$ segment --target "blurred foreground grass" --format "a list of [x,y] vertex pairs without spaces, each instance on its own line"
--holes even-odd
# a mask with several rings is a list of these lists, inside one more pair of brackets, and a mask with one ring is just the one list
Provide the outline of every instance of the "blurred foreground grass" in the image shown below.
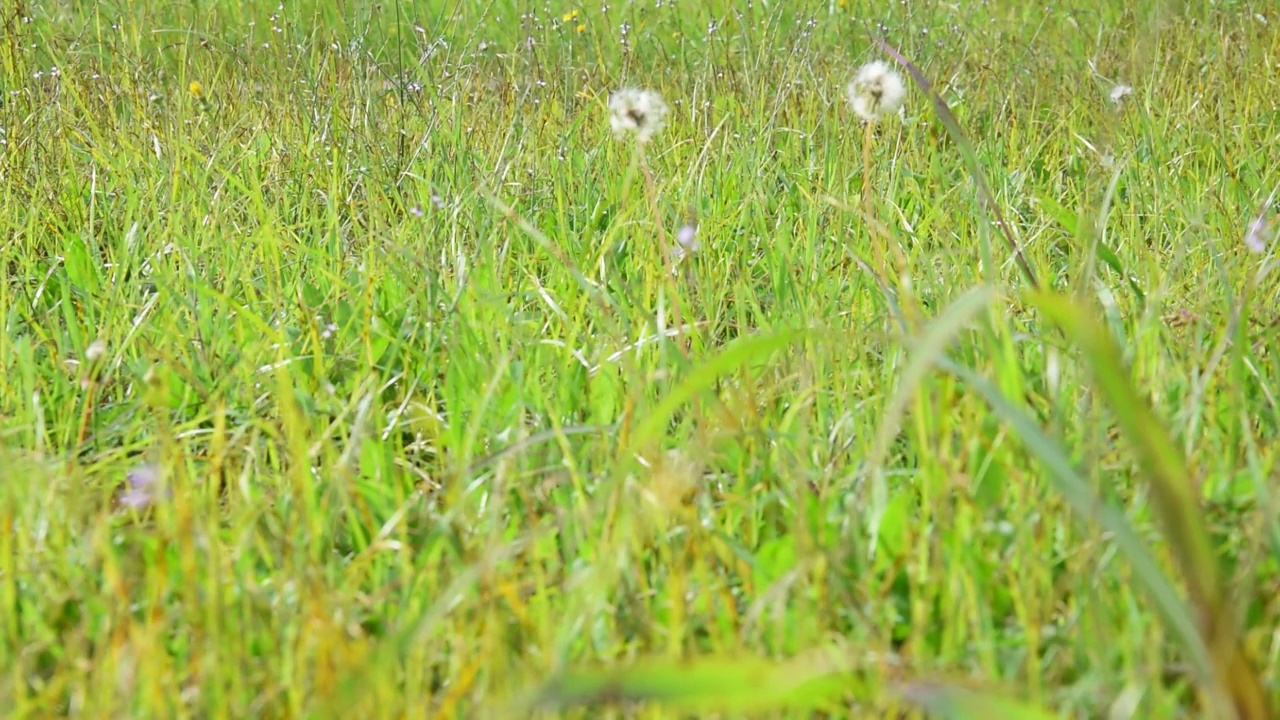
[[[1278,178],[1280,17],[1269,3],[1065,2],[1048,9],[1011,3],[616,3],[605,7],[515,3],[84,3],[8,0],[0,14],[0,469],[0,698],[13,717],[500,717],[531,701],[635,700],[789,706],[775,716],[897,717],[908,702],[944,713],[967,706],[960,685],[1022,699],[1067,717],[1209,717],[1214,668],[1237,638],[1271,696],[1280,652],[1275,488],[1279,369],[1273,248],[1251,254],[1242,240]],[[844,102],[845,85],[862,62],[881,57],[872,30],[920,66],[967,134],[999,210],[1047,293],[1032,294],[980,203],[959,144],[913,85],[904,115],[867,136]],[[661,91],[672,111],[643,157],[608,133],[607,96],[624,84]],[[668,274],[658,241],[694,220],[699,248]],[[649,704],[565,716],[680,716]],[[1230,642],[1197,649],[1216,619]]]

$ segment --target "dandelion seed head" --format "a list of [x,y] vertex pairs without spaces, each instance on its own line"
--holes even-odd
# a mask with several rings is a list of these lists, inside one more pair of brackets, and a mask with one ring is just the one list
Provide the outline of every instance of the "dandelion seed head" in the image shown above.
[[1110,101],[1114,104],[1118,105],[1133,93],[1133,88],[1125,84],[1118,84],[1111,89],[1109,95]]
[[848,86],[847,90],[849,103],[856,114],[868,123],[876,122],[884,117],[897,112],[902,108],[906,93],[906,89],[900,75],[882,61],[873,61],[862,66],[852,82]]
[[612,94],[609,101],[610,125],[614,135],[620,139],[632,134],[638,142],[647,143],[664,125],[668,107],[659,94],[653,91],[631,88],[626,88]]

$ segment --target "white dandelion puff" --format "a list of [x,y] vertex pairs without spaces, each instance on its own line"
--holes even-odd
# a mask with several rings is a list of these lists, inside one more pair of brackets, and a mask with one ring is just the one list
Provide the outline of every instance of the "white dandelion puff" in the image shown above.
[[855,78],[847,87],[848,100],[855,113],[868,123],[874,123],[887,116],[897,112],[902,108],[906,93],[906,88],[899,74],[883,61],[873,61],[861,67]]
[[1133,93],[1133,88],[1126,84],[1118,84],[1111,89],[1109,95],[1110,101],[1117,106]]
[[647,143],[664,125],[668,107],[659,94],[654,91],[630,88],[626,88],[613,93],[609,101],[610,125],[614,135],[619,139],[633,134],[638,142]]

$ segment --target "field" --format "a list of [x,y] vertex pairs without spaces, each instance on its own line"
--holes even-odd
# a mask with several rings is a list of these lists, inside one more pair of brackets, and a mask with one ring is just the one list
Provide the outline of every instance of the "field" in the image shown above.
[[[102,2],[4,0],[0,17],[0,704],[11,718],[756,717],[1269,718],[1280,688],[1280,370],[1275,195],[1280,141],[1280,15],[1269,1],[886,2],[521,2]],[[883,60],[907,89],[902,111],[864,123],[847,95],[860,66]],[[660,93],[666,123],[635,134],[609,98],[627,87]]]

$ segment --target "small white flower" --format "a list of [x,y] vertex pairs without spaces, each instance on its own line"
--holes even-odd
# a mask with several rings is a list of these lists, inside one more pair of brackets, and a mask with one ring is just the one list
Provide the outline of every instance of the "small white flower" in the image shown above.
[[1133,88],[1125,84],[1118,84],[1112,88],[1109,94],[1110,101],[1114,104],[1119,104],[1133,93]]
[[847,88],[848,100],[854,112],[867,122],[876,122],[886,116],[899,111],[905,99],[906,89],[900,76],[883,61],[874,61],[863,66]]
[[646,143],[663,127],[668,107],[659,94],[653,91],[629,88],[614,92],[609,101],[610,125],[615,137],[622,138],[628,135],[634,135],[638,142]]
[[99,339],[93,341],[88,347],[85,352],[85,359],[92,364],[96,362],[106,355],[107,348],[106,344],[103,340]]

